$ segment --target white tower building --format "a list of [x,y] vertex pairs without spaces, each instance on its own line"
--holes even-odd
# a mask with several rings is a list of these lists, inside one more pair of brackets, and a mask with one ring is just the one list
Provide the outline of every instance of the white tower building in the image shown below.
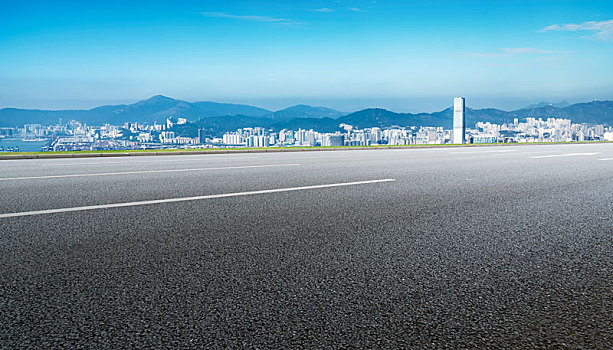
[[458,97],[454,99],[453,129],[453,144],[461,144],[465,143],[465,97]]

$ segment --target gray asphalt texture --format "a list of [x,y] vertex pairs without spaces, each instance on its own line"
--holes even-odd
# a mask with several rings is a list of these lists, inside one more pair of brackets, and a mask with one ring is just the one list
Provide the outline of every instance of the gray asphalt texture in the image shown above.
[[[89,159],[23,160],[0,161],[0,178],[33,176],[294,163],[298,166],[20,180],[0,180],[0,213],[138,201],[391,178],[393,182],[236,197],[0,219],[0,349],[95,348],[296,349],[337,348],[562,348],[613,349],[613,159],[613,144],[565,145],[247,154]],[[599,153],[546,158],[531,157],[575,153]]]

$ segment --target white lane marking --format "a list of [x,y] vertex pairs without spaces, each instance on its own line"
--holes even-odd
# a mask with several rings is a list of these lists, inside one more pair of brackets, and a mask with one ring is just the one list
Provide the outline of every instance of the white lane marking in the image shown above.
[[125,162],[108,161],[94,162],[82,162],[76,161],[78,162],[68,163],[54,163],[50,162],[47,164],[42,164],[40,165],[57,166],[66,166],[85,165],[92,165],[105,164],[103,165],[110,164],[129,164]]
[[[77,161],[72,163],[54,163],[50,162],[43,165],[56,166],[63,166],[86,165],[95,165],[118,164],[123,164],[128,165],[136,163],[152,163],[163,164],[167,162],[200,162],[210,160],[205,158],[197,158],[193,159],[164,159],[145,161],[147,160],[137,160],[115,161],[110,161],[88,162],[81,162]],[[253,159],[260,158],[256,156],[252,157],[242,157],[240,160],[245,159]],[[231,159],[227,159],[233,161],[238,159],[233,158]],[[220,159],[215,159],[215,161],[222,160]]]
[[260,168],[275,167],[298,166],[301,164],[293,163],[291,164],[276,164],[262,165],[240,166],[217,167],[199,168],[179,169],[157,170],[144,170],[140,171],[118,172],[83,174],[50,175],[42,176],[19,177],[5,178],[0,178],[0,181],[22,180],[43,179],[59,178],[82,177],[105,176],[123,175],[136,174],[157,173],[187,172],[194,171],[220,170],[231,169],[241,169]]
[[578,156],[590,156],[599,154],[602,152],[593,152],[591,153],[572,153],[562,154],[550,155],[534,156],[530,157],[533,159],[546,158],[559,157]]
[[8,213],[0,214],[0,219],[5,218],[29,216],[69,212],[125,207],[149,205],[190,201],[233,197],[286,192],[304,190],[319,189],[337,187],[358,185],[379,183],[397,181],[394,179],[381,179],[377,180],[373,180],[350,182],[329,184],[294,187],[273,189],[221,194],[166,199],[119,203],[66,208],[52,209],[22,212]]
[[[157,160],[138,160],[132,161],[135,163],[154,163],[175,162],[181,162],[202,161],[207,161],[212,159],[207,159],[208,156],[203,156],[205,157],[200,157],[188,159],[169,159],[165,160],[161,159]],[[244,156],[239,158],[241,159],[239,160],[248,159],[256,159],[260,157],[258,156]],[[235,156],[228,159],[229,160],[237,160]],[[219,160],[224,160],[222,159],[215,159],[216,161]],[[222,158],[220,157],[214,157],[217,158]]]
[[515,152],[518,150],[491,150],[487,151],[464,151],[454,152],[450,152],[450,154],[470,154],[489,153],[502,153]]
[[394,148],[386,149],[386,150],[394,152],[403,152],[424,151],[447,151],[451,149],[452,148],[442,146],[440,147],[437,146],[433,147],[416,147],[398,148]]
[[613,160],[613,158],[602,158],[604,159],[599,159],[597,160],[604,161],[608,161]]

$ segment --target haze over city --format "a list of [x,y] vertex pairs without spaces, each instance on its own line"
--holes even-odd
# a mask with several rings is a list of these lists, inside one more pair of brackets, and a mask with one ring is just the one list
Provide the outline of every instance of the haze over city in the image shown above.
[[162,94],[184,100],[246,103],[274,110],[300,103],[325,106],[346,112],[377,106],[401,112],[430,112],[447,108],[454,95],[470,96],[471,108],[492,107],[511,110],[542,101],[574,103],[613,97],[613,5],[608,1],[366,1],[229,1],[225,2],[209,1],[87,1],[13,1],[3,4],[0,22],[0,107],[60,109],[91,108],[105,104],[132,103],[156,94]]

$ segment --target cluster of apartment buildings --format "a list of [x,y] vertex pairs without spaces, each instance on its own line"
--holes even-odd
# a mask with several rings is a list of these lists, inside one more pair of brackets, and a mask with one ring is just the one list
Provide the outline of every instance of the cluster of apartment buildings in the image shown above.
[[334,133],[324,133],[313,130],[306,130],[302,129],[294,130],[285,129],[275,132],[261,128],[242,128],[232,132],[227,132],[220,138],[207,139],[206,143],[223,147],[272,147],[311,146],[353,146],[386,145],[439,144],[449,143],[451,132],[440,127],[426,127],[384,128],[375,127],[359,129],[347,124],[341,124],[342,131],[338,131]]
[[546,120],[530,118],[526,118],[526,122],[521,123],[516,119],[514,123],[505,124],[477,123],[476,128],[465,129],[465,138],[463,142],[457,142],[453,139],[454,131],[441,128],[443,127],[369,128],[358,129],[348,125],[343,125],[344,131],[333,133],[323,133],[312,130],[282,130],[278,132],[269,131],[262,128],[244,128],[231,132],[227,132],[220,138],[207,139],[205,143],[222,147],[280,147],[303,146],[359,146],[382,145],[413,145],[436,144],[469,143],[515,143],[548,142],[597,141],[613,141],[613,129],[600,125],[589,126],[581,124],[573,124],[567,119],[546,118]]
[[521,122],[516,118],[513,123],[505,124],[497,124],[478,122],[476,126],[479,135],[501,142],[560,142],[583,141],[613,141],[613,130],[602,125],[573,124],[570,119],[552,118],[541,119],[531,118],[525,118],[525,121]]

